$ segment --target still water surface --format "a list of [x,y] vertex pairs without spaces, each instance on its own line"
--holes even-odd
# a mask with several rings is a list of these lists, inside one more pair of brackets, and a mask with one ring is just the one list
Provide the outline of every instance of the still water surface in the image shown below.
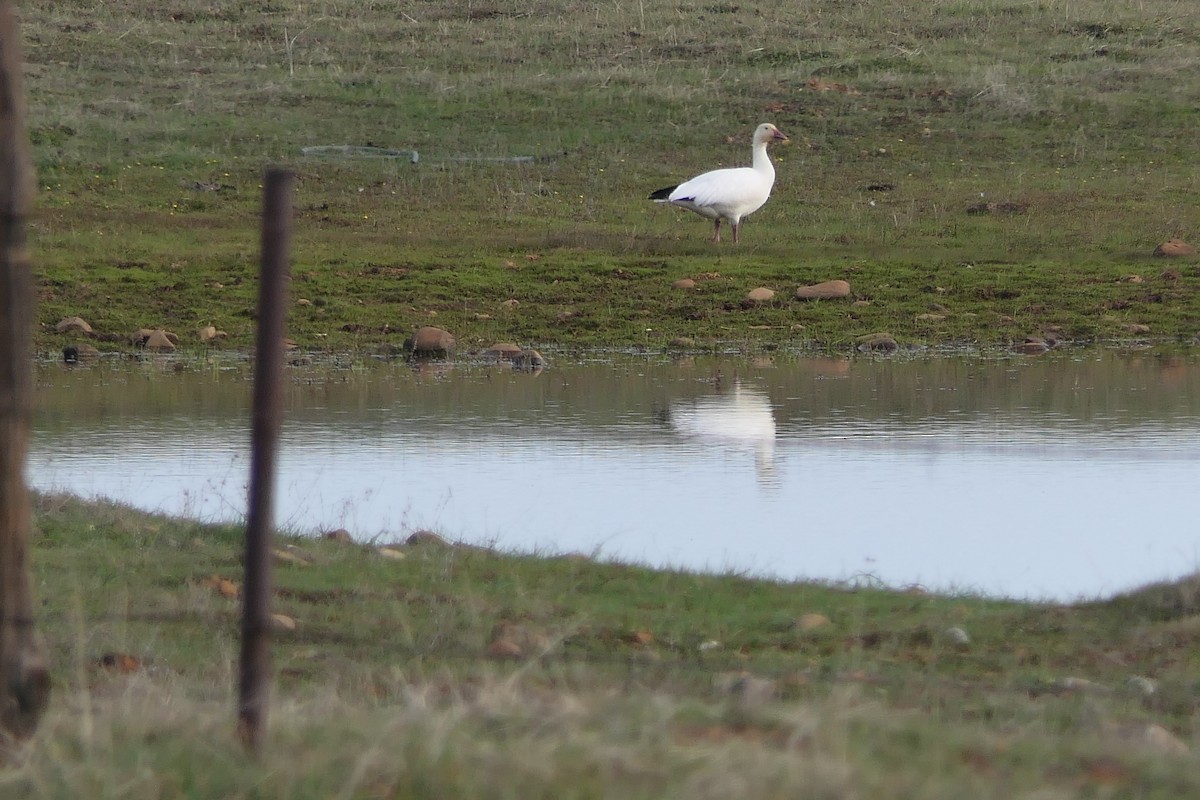
[[[423,527],[451,538],[524,552],[583,552],[604,558],[695,570],[734,571],[789,579],[856,580],[1026,598],[1065,600],[1104,595],[1200,569],[1200,495],[1195,490],[1200,453],[1200,360],[1146,354],[1089,353],[1022,360],[961,358],[908,361],[781,357],[773,361],[620,357],[589,360],[560,356],[541,375],[519,373],[500,366],[467,365],[419,370],[395,363],[336,369],[326,365],[291,370],[276,503],[279,525],[300,533],[345,527],[361,540],[392,540]],[[245,517],[251,380],[244,366],[185,368],[154,362],[77,368],[45,364],[37,374],[38,406],[28,471],[35,488],[110,498],[147,510],[225,522]]]

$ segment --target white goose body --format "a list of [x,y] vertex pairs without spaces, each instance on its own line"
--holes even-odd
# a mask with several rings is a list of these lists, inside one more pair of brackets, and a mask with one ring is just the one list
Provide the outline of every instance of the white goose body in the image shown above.
[[752,165],[748,167],[720,169],[704,173],[679,185],[658,190],[649,196],[652,200],[685,208],[714,221],[714,242],[719,242],[721,220],[727,220],[732,228],[734,244],[739,241],[739,228],[742,218],[762,207],[769,197],[775,180],[775,171],[767,152],[767,144],[774,141],[788,141],[787,137],[772,124],[763,122],[756,130],[753,138]]

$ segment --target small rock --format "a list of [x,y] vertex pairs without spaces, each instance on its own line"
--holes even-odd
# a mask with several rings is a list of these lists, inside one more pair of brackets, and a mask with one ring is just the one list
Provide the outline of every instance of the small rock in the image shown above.
[[844,280],[836,279],[797,288],[795,295],[796,299],[803,300],[819,300],[836,299],[848,297],[851,291],[850,284]]
[[753,302],[766,302],[772,300],[775,295],[774,291],[765,287],[758,287],[751,290],[747,293],[746,299]]
[[383,547],[376,547],[376,553],[385,559],[398,561],[406,559],[406,554],[402,551],[395,548],[383,546]]
[[946,640],[956,646],[962,647],[970,644],[970,637],[963,628],[955,626],[947,628],[943,633]]
[[670,340],[668,346],[674,349],[693,349],[695,346],[695,341],[688,337],[675,337]]
[[1187,756],[1190,752],[1188,745],[1161,725],[1154,723],[1131,723],[1114,725],[1110,723],[1106,728],[1110,735],[1123,742],[1173,756]]
[[445,538],[429,530],[418,530],[408,536],[405,543],[409,546],[421,546],[450,547],[451,545]]
[[518,308],[520,306],[520,302],[516,298],[511,298],[502,302],[500,305],[505,308],[510,310]]
[[1127,332],[1137,335],[1149,334],[1151,330],[1149,325],[1137,323],[1130,323],[1123,326]]
[[695,280],[688,278],[683,278],[673,282],[673,287],[677,289],[686,290],[690,290],[695,288],[696,284]]
[[273,613],[270,615],[273,628],[277,630],[290,631],[296,630],[297,624],[293,618],[279,613]]
[[496,639],[489,644],[486,649],[487,657],[499,660],[520,659],[523,654],[522,649],[516,643],[503,639]]
[[1053,687],[1059,691],[1066,692],[1090,694],[1106,694],[1112,691],[1109,687],[1083,678],[1071,677],[1067,677],[1056,680]]
[[446,330],[432,326],[422,326],[406,339],[402,348],[414,356],[423,357],[443,357],[454,351],[456,344],[456,338]]
[[1195,256],[1197,251],[1195,247],[1180,239],[1173,238],[1158,245],[1153,252],[1153,255],[1159,257],[1190,257]]
[[158,330],[151,331],[142,344],[145,349],[154,352],[173,352],[176,348],[176,344],[171,337],[166,331]]
[[328,531],[323,534],[324,539],[347,543],[353,542],[353,538],[349,531],[343,528]]
[[221,337],[223,332],[219,331],[215,326],[210,325],[202,328],[198,331],[198,338],[203,342],[209,342]]
[[313,302],[310,300],[305,298],[301,298],[296,301],[296,305],[302,307],[309,307],[313,305]]
[[721,643],[715,640],[709,640],[702,642],[698,647],[699,652],[708,652],[714,650],[720,649]]
[[311,558],[306,556],[297,550],[289,548],[275,548],[272,553],[274,560],[276,564],[288,564],[300,566],[306,566],[311,562]]
[[64,346],[62,352],[64,363],[79,363],[83,361],[93,360],[99,357],[99,350],[90,344],[84,343],[77,343]]
[[513,369],[522,371],[535,372],[542,370],[545,366],[545,360],[541,354],[535,349],[524,349],[512,358]]
[[795,619],[795,627],[799,630],[805,632],[813,630],[829,625],[831,622],[829,618],[823,614],[817,613],[806,613]]
[[891,352],[896,352],[899,348],[898,343],[890,334],[884,333],[873,333],[858,338],[858,349],[864,352],[868,351]]
[[522,352],[522,348],[514,343],[504,342],[493,344],[481,353],[486,357],[498,359],[510,360]]
[[73,332],[92,333],[93,330],[89,323],[77,316],[65,318],[58,322],[55,327],[56,332],[60,333]]

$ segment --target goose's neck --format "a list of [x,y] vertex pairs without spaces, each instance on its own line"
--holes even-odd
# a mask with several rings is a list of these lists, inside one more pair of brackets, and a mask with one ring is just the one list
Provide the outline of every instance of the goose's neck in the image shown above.
[[752,168],[758,172],[773,178],[775,173],[774,168],[768,155],[766,142],[764,142],[754,144],[752,156]]

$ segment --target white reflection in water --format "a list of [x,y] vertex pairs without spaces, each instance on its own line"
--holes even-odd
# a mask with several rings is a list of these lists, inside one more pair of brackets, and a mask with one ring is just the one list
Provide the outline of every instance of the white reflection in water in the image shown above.
[[[336,399],[328,386],[293,399],[284,427],[276,508],[280,525],[304,532],[345,527],[362,539],[392,539],[426,526],[453,538],[525,551],[578,552],[669,567],[738,571],[794,579],[843,580],[865,575],[893,586],[912,584],[1020,597],[1068,599],[1106,594],[1197,570],[1200,494],[1193,491],[1200,454],[1200,400],[1191,383],[1177,383],[1160,406],[1151,404],[1131,421],[1121,387],[1065,389],[1038,374],[1026,377],[1039,393],[1055,395],[1052,409],[1034,404],[1030,387],[1011,388],[1009,371],[967,369],[950,382],[951,408],[942,385],[922,390],[929,368],[899,364],[855,367],[841,376],[758,372],[722,391],[668,366],[631,376],[612,370],[611,382],[633,386],[600,398],[590,396],[609,379],[567,369],[538,376],[455,374],[415,385],[401,374],[396,393]],[[203,381],[162,400],[156,413],[95,413],[95,408],[121,408],[123,385],[98,399],[74,397],[86,376],[65,376],[62,420],[39,418],[28,469],[34,487],[111,498],[142,508],[210,520],[240,520],[244,514],[249,433],[246,409],[192,407],[190,398],[212,391]],[[983,382],[1000,386],[999,399],[980,400],[967,390]],[[1138,392],[1158,386],[1157,372],[1132,380]],[[666,407],[666,426],[653,407]]]
[[778,486],[774,465],[776,438],[776,425],[770,401],[766,394],[743,386],[738,382],[730,393],[707,396],[685,401],[671,402],[669,417],[672,427],[681,434],[721,447],[753,453],[756,472],[760,483],[765,487]]

